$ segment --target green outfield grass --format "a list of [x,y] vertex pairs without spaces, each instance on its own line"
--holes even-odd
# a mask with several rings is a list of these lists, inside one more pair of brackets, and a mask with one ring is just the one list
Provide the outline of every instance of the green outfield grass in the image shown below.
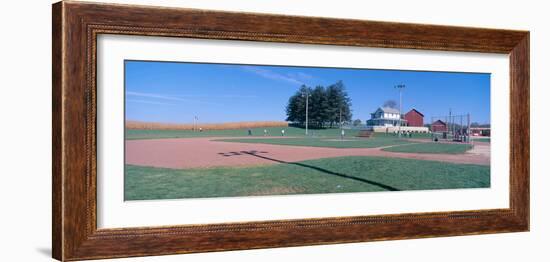
[[421,143],[417,144],[401,145],[382,149],[382,150],[392,152],[418,153],[426,153],[447,154],[460,154],[464,153],[468,150],[471,149],[471,145],[467,144],[453,144],[443,143],[432,142],[428,143]]
[[[125,140],[144,139],[177,138],[204,137],[237,137],[248,136],[248,129],[244,129],[211,130],[205,130],[201,132],[198,132],[190,130],[165,130],[127,129],[125,132]],[[281,137],[281,130],[285,129],[285,136],[300,137],[305,137],[305,129],[294,127],[269,127],[267,128],[251,128],[252,134],[254,136],[264,136],[264,130],[268,130],[268,137]],[[313,137],[336,137],[340,136],[340,129],[334,128],[330,129],[309,129],[309,135]],[[357,130],[346,130],[346,136],[356,136],[359,131]]]
[[311,137],[289,138],[284,139],[276,138],[259,138],[227,139],[220,139],[215,141],[217,141],[244,143],[259,143],[263,144],[286,145],[297,146],[320,147],[345,148],[371,148],[404,144],[410,143],[409,141],[392,136],[378,135],[370,138],[345,137],[342,141],[339,137],[309,138]]
[[473,141],[478,142],[483,142],[490,143],[491,139],[488,137],[484,137],[480,138],[473,138]]
[[485,188],[490,186],[490,168],[486,166],[446,163],[442,162],[378,157],[338,157],[305,161],[293,163],[287,163],[250,167],[232,167],[182,170],[126,165],[125,178],[125,200],[169,199],[247,196],[302,194],[388,191],[471,188]]

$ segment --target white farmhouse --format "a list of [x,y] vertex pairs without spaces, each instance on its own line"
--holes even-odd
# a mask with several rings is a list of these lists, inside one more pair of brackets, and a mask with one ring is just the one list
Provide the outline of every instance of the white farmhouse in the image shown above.
[[406,125],[406,120],[402,119],[399,110],[393,108],[387,107],[380,107],[373,113],[371,113],[371,119],[367,120],[367,126],[377,126],[390,127],[399,126],[399,122],[402,121],[401,125],[404,126]]
[[[380,107],[373,113],[371,113],[371,119],[367,120],[367,130],[370,130],[376,132],[395,133],[400,131],[404,133],[429,133],[429,128],[422,126],[422,119],[415,121],[415,117],[412,116],[411,112],[415,112],[420,115],[416,118],[424,116],[414,109],[409,112],[402,117],[398,109],[391,108],[387,107]],[[409,121],[406,119],[410,119],[412,125],[409,125]],[[420,121],[420,124],[416,123]]]

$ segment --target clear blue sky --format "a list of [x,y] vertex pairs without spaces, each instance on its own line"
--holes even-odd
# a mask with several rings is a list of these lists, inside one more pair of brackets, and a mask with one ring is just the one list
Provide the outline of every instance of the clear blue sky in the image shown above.
[[392,99],[398,102],[399,96],[393,85],[402,83],[406,85],[403,95],[403,113],[414,107],[425,115],[424,122],[429,122],[432,116],[447,115],[450,109],[457,114],[471,113],[473,122],[490,123],[490,74],[357,69],[305,67],[190,63],[169,62],[125,61],[125,77],[126,119],[131,120],[173,123],[193,123],[193,116],[197,115],[200,122],[271,121],[284,121],[286,117],[285,109],[288,99],[303,84],[310,86],[321,85],[326,86],[342,80],[352,100],[353,119],[367,120],[373,112],[387,100]]

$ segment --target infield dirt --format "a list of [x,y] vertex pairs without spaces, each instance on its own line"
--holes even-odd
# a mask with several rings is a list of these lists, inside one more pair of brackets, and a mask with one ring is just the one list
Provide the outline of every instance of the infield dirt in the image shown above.
[[153,139],[143,140],[127,140],[125,150],[125,163],[132,165],[180,169],[234,166],[249,166],[301,161],[315,159],[348,156],[377,156],[423,160],[429,160],[454,163],[486,165],[490,165],[490,150],[481,147],[489,147],[489,145],[476,145],[473,150],[463,154],[430,154],[406,153],[382,151],[384,147],[372,148],[335,148],[313,147],[263,144],[257,143],[240,143],[217,141],[213,140],[224,138],[216,137],[202,138]]

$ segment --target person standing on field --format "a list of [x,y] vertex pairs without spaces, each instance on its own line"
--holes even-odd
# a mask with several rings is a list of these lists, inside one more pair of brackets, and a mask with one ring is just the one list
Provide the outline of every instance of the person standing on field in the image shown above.
[[285,131],[283,128],[281,131],[282,137],[283,135],[284,137]]

